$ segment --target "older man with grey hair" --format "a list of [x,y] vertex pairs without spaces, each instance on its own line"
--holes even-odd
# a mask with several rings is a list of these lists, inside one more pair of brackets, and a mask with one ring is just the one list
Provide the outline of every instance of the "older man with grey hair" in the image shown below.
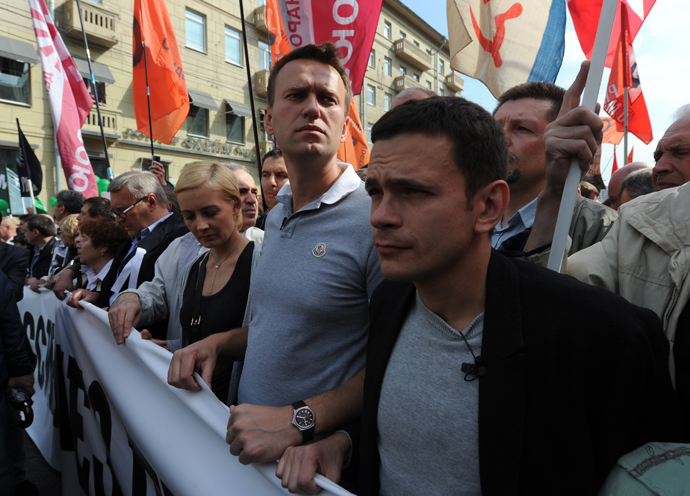
[[640,196],[654,192],[654,184],[652,176],[652,167],[636,171],[628,175],[622,182],[619,195],[620,199],[620,204],[622,205]]
[[259,192],[255,180],[249,171],[245,166],[233,162],[229,162],[224,164],[233,171],[237,180],[238,184],[241,201],[241,210],[243,218],[243,225],[240,232],[246,238],[253,242],[263,243],[264,235],[264,231],[255,227],[258,216],[258,204]]
[[[155,262],[172,241],[188,232],[185,224],[168,211],[168,202],[164,191],[157,178],[150,172],[131,171],[117,176],[108,186],[112,211],[116,220],[124,226],[131,239],[120,246],[113,259],[111,269],[104,278],[100,293],[91,292],[81,289],[74,292],[67,304],[77,307],[82,299],[95,303],[102,307],[109,306],[120,291],[135,288],[154,277]],[[164,339],[168,322],[160,322],[149,328],[153,337]]]

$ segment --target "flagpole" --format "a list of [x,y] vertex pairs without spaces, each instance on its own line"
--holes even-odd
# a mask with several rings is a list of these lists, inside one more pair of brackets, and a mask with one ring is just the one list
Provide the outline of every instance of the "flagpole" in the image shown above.
[[151,113],[150,94],[147,63],[146,46],[145,41],[142,40],[142,44],[145,66],[146,93],[147,97],[148,114],[150,137],[150,144],[152,157],[152,161],[155,154],[153,141],[152,120]]
[[624,158],[624,166],[628,164],[628,119],[629,118],[628,111],[628,88],[629,87],[625,86],[624,91]]
[[[248,49],[247,34],[243,4],[243,0],[239,0],[240,11],[240,15],[242,22],[242,30],[245,58],[250,102],[252,114],[253,132],[255,140],[256,159],[259,175],[261,178],[262,170],[262,166],[258,128],[257,115],[255,107],[249,55]],[[266,208],[265,199],[262,195],[265,210]]]
[[[618,4],[617,0],[603,0],[592,57],[582,101],[582,105],[591,110],[595,110],[597,95],[600,87],[602,75],[605,63],[609,41]],[[567,237],[572,217],[577,191],[581,176],[577,157],[572,157],[570,169],[564,187],[547,267],[552,270],[560,272]]]
[[113,173],[109,162],[108,149],[101,115],[98,91],[94,75],[93,73],[90,52],[86,35],[84,29],[80,0],[75,0],[78,8],[79,17],[88,64],[91,82],[94,95],[98,119],[105,155],[108,178],[111,180],[113,179]]

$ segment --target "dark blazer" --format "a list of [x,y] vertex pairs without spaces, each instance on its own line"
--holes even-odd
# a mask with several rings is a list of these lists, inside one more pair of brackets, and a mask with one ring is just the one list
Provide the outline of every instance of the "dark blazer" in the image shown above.
[[23,289],[26,277],[30,259],[28,249],[20,248],[0,241],[0,269],[7,277],[12,285],[14,292],[16,301],[20,301],[23,297]]
[[[146,250],[138,275],[137,287],[146,281],[152,280],[155,274],[155,262],[172,241],[188,232],[186,225],[173,214],[157,226],[153,230],[138,246]],[[110,270],[102,282],[100,296],[97,306],[102,307],[109,306],[109,300],[113,293],[111,289],[116,280],[119,273],[133,256],[134,252],[126,256],[131,246],[131,240],[128,240],[119,247],[116,253]],[[147,328],[155,339],[165,339],[167,328],[167,320],[153,325]]]
[[[677,406],[668,371],[669,347],[659,320],[653,312],[632,305],[616,295],[531,264],[510,260],[493,251],[488,270],[482,355],[488,373],[479,380],[479,442],[480,476],[483,495],[564,494],[595,495],[618,457],[650,441],[678,441],[679,421]],[[377,415],[381,386],[387,365],[402,325],[415,296],[414,285],[384,281],[371,298],[372,324],[369,339],[361,436],[361,495],[378,494],[380,461],[377,449]]]
[[[33,271],[33,278],[40,278],[49,274],[50,266],[52,260],[53,250],[58,238],[54,235],[46,244],[41,251]],[[30,256],[28,265],[29,273],[31,272],[31,265],[36,247],[32,246],[30,248]]]
[[32,354],[16,303],[10,281],[1,270],[0,272],[0,397],[4,396],[9,378],[31,374],[33,370]]

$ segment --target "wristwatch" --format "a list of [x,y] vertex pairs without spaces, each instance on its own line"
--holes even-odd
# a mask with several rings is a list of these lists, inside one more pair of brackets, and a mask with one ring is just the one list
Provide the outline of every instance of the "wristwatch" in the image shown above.
[[292,404],[294,410],[293,413],[292,424],[301,431],[303,442],[308,442],[314,440],[315,428],[315,412],[301,400]]

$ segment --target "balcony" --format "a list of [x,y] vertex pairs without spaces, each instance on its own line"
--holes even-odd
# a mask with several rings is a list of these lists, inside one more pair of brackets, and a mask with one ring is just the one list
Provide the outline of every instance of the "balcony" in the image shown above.
[[255,74],[255,81],[254,88],[256,96],[265,99],[267,98],[267,92],[268,80],[271,72],[267,70],[263,70],[259,71]]
[[449,75],[445,77],[445,82],[448,88],[456,92],[460,92],[464,90],[464,81],[462,77],[461,77],[459,73],[454,72]]
[[255,12],[255,16],[254,23],[257,30],[265,34],[269,32],[266,24],[265,13],[265,6],[259,6]]
[[419,82],[413,79],[412,77],[406,75],[404,76],[399,76],[394,79],[394,83],[395,89],[398,92],[411,88],[423,88],[424,86]]
[[[118,32],[119,28],[119,15],[107,9],[100,5],[87,2],[81,2],[84,27],[89,44],[109,48],[113,46],[119,42]],[[82,33],[76,0],[69,0],[62,6],[63,12],[63,23],[60,27],[71,37],[82,40]]]
[[[111,135],[115,135],[120,136],[120,127],[122,116],[122,111],[102,107],[100,108],[104,131],[107,139]],[[82,128],[83,132],[100,134],[100,127],[98,123],[98,116],[96,107],[94,105]]]
[[405,38],[396,40],[394,44],[394,50],[397,57],[407,62],[417,68],[423,71],[430,70],[432,67],[432,57],[430,55],[419,48]]

